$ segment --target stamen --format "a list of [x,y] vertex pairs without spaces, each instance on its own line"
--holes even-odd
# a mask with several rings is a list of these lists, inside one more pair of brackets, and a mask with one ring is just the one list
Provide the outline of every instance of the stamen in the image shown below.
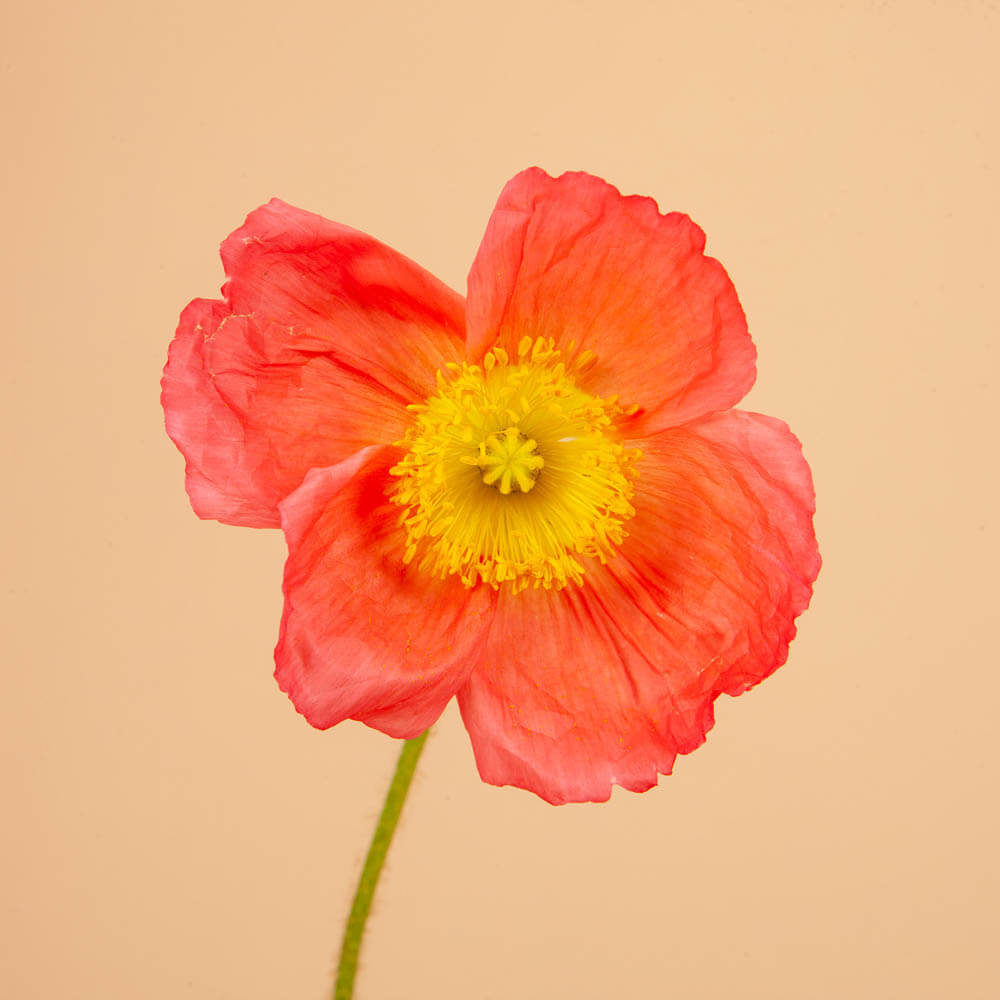
[[[413,410],[416,421],[399,445],[407,452],[391,473],[399,479],[391,499],[402,508],[400,523],[408,535],[404,559],[439,577],[454,573],[469,587],[481,580],[496,588],[509,583],[516,592],[529,586],[551,588],[582,581],[584,556],[606,561],[625,537],[624,524],[635,514],[630,501],[639,452],[625,448],[618,439],[616,420],[627,412],[616,400],[590,396],[575,385],[581,361],[564,362],[550,337],[520,340],[515,361],[499,346],[486,354],[481,365],[448,366],[447,377],[439,372],[438,392]],[[581,356],[583,367],[595,359]]]

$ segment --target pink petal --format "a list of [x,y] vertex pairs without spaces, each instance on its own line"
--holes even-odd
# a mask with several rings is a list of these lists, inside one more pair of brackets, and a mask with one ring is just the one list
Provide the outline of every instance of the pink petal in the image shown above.
[[646,433],[731,407],[745,395],[755,379],[755,353],[733,285],[719,262],[703,255],[705,235],[689,218],[677,212],[661,216],[652,198],[624,197],[608,183],[584,173],[569,173],[553,179],[536,167],[518,175],[502,190],[468,280],[468,342],[470,356],[479,357],[496,341],[511,352],[523,337],[551,336],[562,349],[572,342],[597,354],[596,365],[587,373],[585,388],[601,396],[617,395],[624,405],[638,405]]
[[277,682],[311,724],[324,729],[351,717],[396,737],[414,737],[433,723],[466,678],[482,649],[492,612],[491,593],[483,588],[468,590],[453,576],[442,582],[401,563],[404,537],[399,522],[400,508],[386,499],[390,468],[400,455],[392,448],[370,448],[331,468],[310,471],[301,487],[279,505],[289,550],[284,579],[285,607],[275,658]]
[[223,245],[222,254],[228,276],[225,302],[196,300],[183,313],[164,374],[163,396],[168,432],[187,459],[188,490],[198,515],[247,526],[278,526],[278,503],[300,484],[308,469],[336,464],[364,446],[398,440],[407,425],[406,404],[423,400],[435,387],[435,372],[447,361],[460,357],[464,315],[462,299],[412,262],[368,236],[274,200],[254,213]]
[[671,769],[675,755],[696,749],[713,723],[713,701],[720,693],[739,694],[784,663],[796,616],[807,606],[820,562],[812,526],[813,492],[810,474],[795,438],[780,420],[733,411],[641,441],[644,451],[628,538],[608,566],[591,565],[581,588],[501,596],[487,648],[458,699],[484,781],[527,788],[551,802],[606,800],[613,784],[642,791]]

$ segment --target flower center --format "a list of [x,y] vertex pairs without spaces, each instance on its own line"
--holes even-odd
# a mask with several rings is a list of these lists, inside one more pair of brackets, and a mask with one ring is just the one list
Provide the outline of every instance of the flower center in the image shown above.
[[496,487],[504,496],[515,490],[526,493],[532,489],[545,463],[538,451],[536,441],[525,437],[516,425],[506,427],[502,432],[490,435],[480,444],[477,452],[469,457],[469,464],[474,464],[481,469],[483,483]]
[[636,410],[624,410],[615,399],[600,399],[579,389],[575,378],[595,360],[590,352],[582,352],[567,366],[551,339],[526,337],[519,343],[516,360],[498,346],[486,354],[481,365],[450,364],[438,376],[438,392],[422,404],[410,406],[416,420],[399,445],[406,453],[391,471],[398,480],[390,498],[402,508],[401,523],[408,535],[404,559],[440,577],[455,573],[470,588],[481,580],[494,587],[509,583],[516,592],[530,586],[552,588],[582,582],[584,556],[606,561],[625,537],[624,524],[635,514],[631,501],[639,451],[625,448],[618,438],[617,419]]

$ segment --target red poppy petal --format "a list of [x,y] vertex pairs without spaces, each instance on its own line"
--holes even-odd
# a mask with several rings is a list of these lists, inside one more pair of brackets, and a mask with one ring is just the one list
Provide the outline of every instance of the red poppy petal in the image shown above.
[[497,785],[514,785],[534,792],[551,803],[608,800],[613,783],[637,792],[655,785],[658,773],[669,773],[678,749],[662,725],[671,708],[661,705],[669,691],[657,667],[650,664],[643,647],[630,644],[648,628],[624,597],[608,611],[589,583],[559,591],[527,590],[515,595],[501,593],[489,641],[477,668],[457,697],[482,780]]
[[572,341],[597,355],[596,364],[586,373],[585,387],[601,396],[617,395],[625,405],[638,404],[646,433],[734,406],[755,380],[755,352],[736,293],[722,265],[703,254],[705,235],[687,216],[675,212],[661,216],[653,199],[623,195],[603,180],[580,172],[553,178],[536,167],[517,175],[502,191],[468,278],[468,342],[470,354],[478,357],[496,341],[512,352],[523,337],[551,336],[563,348]]
[[442,582],[401,563],[404,539],[399,523],[400,509],[385,498],[390,469],[400,454],[390,448],[368,448],[334,467],[310,471],[301,487],[279,505],[289,550],[284,579],[285,606],[275,658],[277,680],[302,715],[316,728],[327,728],[352,717],[395,737],[414,737],[432,724],[467,677],[481,651],[492,612],[491,592],[484,588],[468,590],[453,576]]
[[188,491],[198,515],[244,526],[279,526],[278,503],[300,484],[308,469],[336,464],[366,445],[388,443],[401,437],[407,424],[406,404],[421,401],[435,389],[435,374],[442,364],[459,356],[464,319],[462,298],[408,260],[368,236],[275,201],[256,211],[222,246],[229,281],[224,288],[228,302],[196,300],[183,313],[164,373],[163,398],[168,432],[188,461]]
[[671,643],[678,645],[685,634],[697,640],[698,648],[716,647],[710,669],[700,668],[684,695],[740,694],[772,673],[787,658],[788,646],[796,631],[794,620],[808,605],[821,562],[813,524],[815,497],[811,473],[798,440],[782,420],[751,412],[731,411],[639,441],[644,454],[636,487],[636,513],[624,553],[631,573],[680,626],[669,625]]
[[229,313],[228,305],[216,300],[196,299],[182,313],[175,337],[171,344],[162,382],[162,400],[167,432],[186,459],[186,488],[195,512],[202,518],[214,518],[227,523],[266,527],[274,523],[271,507],[258,496],[253,476],[241,470],[241,458],[246,452],[246,439],[243,422],[214,389],[205,366],[205,344]]
[[249,527],[279,527],[278,503],[299,485],[307,469],[332,465],[367,445],[400,439],[407,425],[406,405],[362,373],[344,367],[323,354],[301,351],[289,344],[285,331],[260,326],[251,316],[234,316],[224,302],[197,299],[183,312],[164,373],[162,398],[168,433],[187,460],[186,487],[198,516]]
[[357,369],[406,402],[422,401],[435,390],[435,375],[445,361],[459,360],[463,349],[465,317],[464,299],[414,262],[365,234],[273,199],[249,215],[245,224],[222,244],[221,255],[229,280],[223,290],[235,313],[251,313],[288,329],[292,341],[303,351],[321,351],[345,366]]
[[605,800],[613,783],[638,791],[655,784],[657,772],[669,774],[675,754],[695,750],[713,723],[713,701],[720,693],[739,694],[784,663],[796,616],[807,606],[820,563],[812,523],[814,489],[797,441],[782,422],[754,414],[731,412],[646,439],[628,539],[606,567],[592,566],[580,588],[502,597],[483,659],[458,698],[483,780],[528,788],[552,802]]

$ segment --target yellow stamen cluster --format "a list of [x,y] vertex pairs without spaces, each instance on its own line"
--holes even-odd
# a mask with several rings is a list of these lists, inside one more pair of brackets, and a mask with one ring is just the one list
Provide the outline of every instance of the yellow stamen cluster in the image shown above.
[[618,440],[616,420],[627,413],[614,399],[600,399],[579,389],[575,379],[595,360],[584,350],[567,367],[551,339],[524,337],[513,359],[499,346],[486,354],[481,365],[449,364],[438,376],[438,392],[424,403],[410,407],[416,420],[400,445],[407,453],[391,473],[399,479],[391,498],[402,508],[401,523],[408,535],[404,559],[436,575],[457,574],[468,587],[481,580],[495,588],[509,583],[516,592],[530,586],[557,588],[582,580],[583,566],[579,557],[595,557],[605,562],[624,537],[624,523],[635,514],[631,502],[638,451],[626,449]]

